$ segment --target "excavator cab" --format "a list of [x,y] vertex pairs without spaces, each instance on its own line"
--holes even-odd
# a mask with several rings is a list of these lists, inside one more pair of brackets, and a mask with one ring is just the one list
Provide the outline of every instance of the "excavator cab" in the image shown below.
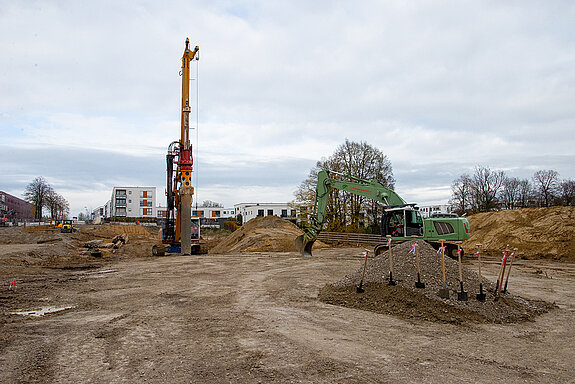
[[411,206],[394,208],[385,210],[381,220],[381,235],[385,236],[389,235],[393,237],[409,237],[414,235],[419,236],[423,236],[423,220],[421,215],[418,210]]

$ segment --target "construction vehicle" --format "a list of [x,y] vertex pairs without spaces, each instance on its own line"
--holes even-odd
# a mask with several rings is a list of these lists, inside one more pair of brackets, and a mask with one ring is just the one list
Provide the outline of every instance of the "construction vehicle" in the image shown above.
[[190,64],[193,59],[199,60],[199,49],[198,45],[191,51],[189,44],[189,39],[186,39],[185,48],[182,58],[181,74],[182,78],[181,121],[181,136],[179,141],[174,141],[169,145],[166,157],[167,167],[167,186],[166,190],[167,202],[167,216],[162,229],[162,243],[165,247],[154,246],[152,254],[164,254],[164,251],[186,255],[199,252],[200,227],[199,218],[192,220],[191,214],[192,198],[194,191],[192,184],[192,174],[193,166],[192,147],[190,143],[189,124],[191,108],[190,97]]
[[[373,200],[383,205],[383,214],[381,218],[380,233],[387,238],[391,238],[394,243],[412,240],[414,236],[426,241],[438,249],[442,242],[446,247],[446,253],[451,256],[458,249],[455,242],[467,240],[470,235],[470,226],[468,220],[462,217],[422,218],[418,208],[415,204],[408,204],[394,191],[386,187],[377,180],[366,180],[348,175],[330,171],[331,173],[339,175],[338,179],[330,177],[327,171],[323,170],[318,173],[314,206],[308,227],[304,229],[304,234],[296,237],[296,247],[303,256],[311,257],[313,245],[323,226],[326,216],[326,209],[331,189],[341,190]],[[376,245],[374,249],[375,255],[380,254],[387,246],[387,242]]]
[[74,229],[73,230],[72,220],[62,220],[62,222],[57,226],[61,228],[60,231],[62,233],[72,233]]

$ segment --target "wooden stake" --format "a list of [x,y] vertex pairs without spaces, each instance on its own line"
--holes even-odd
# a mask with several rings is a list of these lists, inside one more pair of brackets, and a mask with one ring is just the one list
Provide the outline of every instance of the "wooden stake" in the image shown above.
[[449,299],[450,295],[449,290],[446,285],[445,264],[445,254],[444,241],[446,240],[440,240],[441,246],[442,266],[443,286],[444,287],[439,290],[439,296],[442,298]]
[[501,290],[503,283],[503,279],[505,275],[505,270],[507,258],[508,249],[509,245],[505,246],[504,255],[502,262],[500,274],[498,278],[496,289],[497,289],[495,300],[498,300],[499,296],[500,296]]
[[507,287],[513,261],[516,256],[515,253],[517,252],[518,248],[514,248],[513,252],[510,257],[510,262],[509,267],[506,278],[503,290],[503,294],[507,292]]

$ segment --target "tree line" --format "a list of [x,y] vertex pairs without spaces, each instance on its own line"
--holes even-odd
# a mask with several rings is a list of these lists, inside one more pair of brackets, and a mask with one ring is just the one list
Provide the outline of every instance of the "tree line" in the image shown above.
[[507,176],[504,171],[497,171],[485,166],[476,166],[472,175],[466,173],[454,180],[451,186],[452,193],[450,204],[458,214],[484,212],[501,209],[513,209],[533,207],[566,206],[571,206],[575,204],[575,181],[570,179],[560,179],[557,170],[537,170],[531,178],[520,178]]
[[48,210],[51,219],[64,219],[69,213],[69,203],[64,197],[55,192],[52,186],[42,177],[36,177],[31,183],[27,185],[23,195],[26,201],[32,204],[33,208],[33,214],[36,221],[42,221],[44,208]]

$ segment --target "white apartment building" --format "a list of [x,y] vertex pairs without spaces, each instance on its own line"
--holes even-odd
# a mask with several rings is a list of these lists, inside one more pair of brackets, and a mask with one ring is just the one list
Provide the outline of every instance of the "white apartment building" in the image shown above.
[[428,206],[423,206],[419,207],[419,210],[422,216],[422,217],[427,218],[431,216],[433,214],[448,214],[452,213],[452,207],[449,205],[426,205]]
[[256,217],[267,216],[276,216],[286,218],[295,217],[296,213],[295,208],[289,207],[287,203],[241,203],[234,205],[235,215],[241,214],[242,218],[242,224],[244,224],[248,221]]
[[[211,218],[215,219],[220,218],[231,218],[236,216],[234,208],[210,207],[192,207],[191,213],[192,217],[207,218]],[[167,218],[167,207],[158,206],[156,209],[157,218]]]
[[154,218],[157,216],[156,211],[156,187],[113,187],[110,210],[110,217],[131,217]]

